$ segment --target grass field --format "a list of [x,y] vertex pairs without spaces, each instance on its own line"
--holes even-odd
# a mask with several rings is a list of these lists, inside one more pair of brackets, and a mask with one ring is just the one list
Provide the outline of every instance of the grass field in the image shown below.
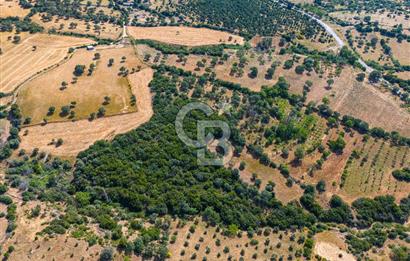
[[[151,100],[151,94],[148,85],[153,76],[153,69],[147,68],[129,76],[132,92],[136,97],[136,102],[137,112],[130,113],[109,117],[105,117],[90,121],[86,119],[73,122],[69,121],[56,123],[51,123],[43,126],[39,125],[23,128],[22,132],[27,134],[22,136],[22,140],[20,147],[31,152],[34,148],[38,148],[42,151],[58,156],[73,157],[83,150],[87,148],[96,141],[102,139],[112,139],[115,135],[127,132],[135,128],[149,120],[153,114]],[[50,142],[57,139],[62,138],[64,142],[61,146],[57,147]]]
[[225,43],[228,44],[243,44],[244,41],[243,38],[229,33],[205,28],[200,28],[168,26],[150,27],[127,27],[128,33],[130,36],[136,39],[149,39],[171,44],[175,44],[182,45],[191,46],[212,45]]
[[68,48],[71,47],[86,45],[95,42],[88,39],[62,36],[58,36],[43,34],[35,34],[27,37],[26,39],[12,47],[8,46],[1,56],[0,73],[1,73],[0,82],[0,92],[12,92],[18,85],[22,83],[30,77],[43,70],[63,60],[68,54]]
[[410,149],[407,147],[401,147],[391,146],[387,141],[371,139],[356,149],[360,156],[357,158],[353,158],[351,163],[346,165],[345,170],[347,174],[345,183],[342,191],[349,195],[358,197],[361,196],[373,197],[382,194],[390,194],[400,198],[407,196],[410,189],[410,184],[397,181],[391,174],[393,170],[410,166]]
[[[67,115],[61,118],[59,114],[61,106],[71,105],[71,102],[75,102],[75,108],[71,109],[76,113],[74,119],[83,119],[88,118],[91,113],[96,112],[102,105],[106,111],[106,115],[110,115],[135,111],[136,107],[131,105],[131,99],[132,93],[128,78],[118,74],[121,67],[127,68],[131,74],[132,70],[136,71],[138,66],[141,66],[138,59],[134,54],[132,48],[98,48],[94,51],[88,51],[84,49],[77,50],[72,57],[67,62],[45,74],[23,85],[18,94],[17,101],[22,111],[24,117],[31,117],[33,123],[41,123],[45,118],[49,122],[55,121],[68,120]],[[76,79],[75,84],[73,72],[76,65],[85,65],[86,67],[84,74]],[[52,105],[56,108],[55,113],[50,116],[47,115],[48,110]],[[95,68],[92,75],[88,76],[88,70],[91,64],[95,64]],[[103,106],[104,98],[106,96],[110,98],[109,104]],[[93,59],[96,53],[100,54],[101,58],[97,60]],[[114,59],[113,66],[108,66],[109,59]],[[66,89],[62,89],[62,81],[67,83]],[[122,57],[126,57],[126,61],[122,62]]]

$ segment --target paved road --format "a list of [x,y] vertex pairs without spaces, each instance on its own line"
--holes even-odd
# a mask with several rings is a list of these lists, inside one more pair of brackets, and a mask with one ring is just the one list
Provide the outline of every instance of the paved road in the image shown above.
[[[295,8],[295,10],[309,17],[315,21],[325,29],[327,33],[329,33],[335,40],[339,48],[342,48],[345,44],[345,43],[331,27],[327,24],[321,20],[316,17],[297,8]],[[365,68],[368,73],[372,72],[374,69],[366,64],[359,56],[358,62]]]

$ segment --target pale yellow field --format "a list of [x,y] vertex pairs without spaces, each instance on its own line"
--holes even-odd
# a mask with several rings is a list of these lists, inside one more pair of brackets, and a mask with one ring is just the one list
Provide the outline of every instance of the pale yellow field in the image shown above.
[[[48,122],[55,121],[70,120],[66,117],[60,117],[59,113],[62,106],[70,105],[71,102],[76,102],[76,106],[73,110],[75,113],[75,119],[87,119],[91,113],[96,112],[102,105],[105,95],[111,99],[108,105],[105,105],[106,115],[111,115],[135,111],[136,107],[130,104],[132,95],[128,78],[118,74],[121,67],[127,68],[131,74],[132,68],[136,71],[141,64],[138,59],[134,54],[132,48],[106,48],[102,47],[92,51],[88,51],[84,49],[77,50],[74,54],[67,62],[35,79],[22,86],[18,93],[17,101],[22,111],[24,117],[31,117],[34,124],[42,122],[45,117]],[[77,78],[77,82],[73,84],[73,72],[76,65],[85,65],[86,67],[84,74]],[[88,69],[92,63],[97,66],[92,75],[88,76]],[[56,109],[55,113],[51,116],[46,115],[50,106],[54,106]],[[94,60],[94,54],[99,53],[101,57],[99,60]],[[63,80],[68,84],[66,88],[61,90]],[[108,67],[109,59],[114,59],[114,64]],[[126,58],[125,62],[121,62],[123,56]]]
[[12,48],[17,45],[14,43],[13,42],[13,37],[17,35],[20,36],[21,41],[23,41],[32,35],[27,32],[21,32],[18,34],[15,33],[17,32],[0,32],[0,46],[2,50],[3,54],[4,53],[11,48]]
[[28,9],[24,9],[19,6],[18,0],[0,0],[0,18],[8,17],[11,16],[24,17],[28,14],[30,10]]
[[212,45],[225,43],[228,44],[243,44],[244,41],[242,37],[225,32],[205,28],[179,27],[170,26],[150,27],[130,27],[126,27],[130,36],[136,39],[149,39],[171,44],[191,46]]
[[[132,88],[132,92],[135,94],[137,102],[137,112],[108,117],[99,118],[93,121],[83,120],[72,122],[51,123],[44,126],[39,125],[23,128],[22,133],[28,131],[27,135],[22,135],[22,140],[20,147],[27,151],[31,151],[36,147],[43,151],[59,156],[72,157],[76,155],[81,151],[87,148],[96,141],[102,139],[111,139],[116,135],[129,131],[148,121],[153,114],[152,106],[151,95],[148,85],[153,76],[153,70],[150,68],[146,68],[137,73],[130,75],[129,78]],[[61,138],[65,141],[62,146],[56,147],[50,144],[51,140]]]
[[68,48],[71,47],[87,45],[95,42],[89,39],[41,34],[36,34],[28,37],[20,43],[6,49],[0,57],[0,92],[11,92],[19,85],[37,73],[63,60],[68,54]]

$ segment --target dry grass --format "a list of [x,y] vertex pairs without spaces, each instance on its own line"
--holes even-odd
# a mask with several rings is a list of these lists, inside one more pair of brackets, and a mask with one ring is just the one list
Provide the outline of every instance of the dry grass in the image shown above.
[[[101,47],[93,51],[88,51],[84,49],[77,50],[74,54],[68,61],[56,68],[22,86],[18,93],[17,101],[23,113],[24,117],[31,117],[34,124],[42,122],[45,117],[49,122],[54,121],[68,120],[67,117],[60,117],[59,113],[62,106],[70,105],[71,102],[77,102],[73,110],[75,113],[75,119],[83,119],[88,118],[91,113],[96,112],[102,106],[106,109],[106,115],[111,115],[135,111],[136,107],[130,104],[132,94],[128,78],[118,74],[120,71],[120,67],[124,67],[131,71],[141,65],[132,48],[105,48]],[[76,65],[78,64],[87,66],[84,74],[78,78],[76,83],[72,83],[74,77],[73,72]],[[96,68],[90,77],[87,71],[91,63],[95,64]],[[52,116],[47,116],[48,108],[53,106],[57,109]],[[108,105],[102,105],[105,96],[109,97],[111,100]],[[94,60],[94,56],[98,52],[102,57],[98,60]],[[114,64],[109,67],[108,64],[110,58],[114,59]],[[61,90],[63,80],[68,84],[66,88]],[[122,56],[126,57],[125,62],[122,62]],[[133,77],[131,73],[129,77]]]
[[240,176],[243,181],[250,184],[254,184],[251,180],[253,173],[257,174],[257,178],[261,180],[260,190],[264,190],[265,186],[271,181],[275,183],[274,191],[275,193],[275,197],[279,199],[280,201],[285,203],[289,202],[293,200],[298,200],[303,194],[302,189],[298,186],[288,187],[286,184],[286,179],[281,175],[277,169],[273,169],[262,164],[257,160],[250,155],[246,153],[242,153],[241,158],[233,158],[233,161],[229,164],[231,164],[238,169],[241,161],[245,162],[246,166],[244,170],[240,172]]
[[410,115],[406,109],[400,107],[401,101],[396,97],[387,92],[382,91],[378,87],[365,82],[360,83],[355,80],[355,76],[358,72],[349,68],[343,70],[341,76],[336,79],[334,84],[330,90],[315,84],[308,96],[308,101],[320,102],[325,97],[329,98],[331,108],[339,112],[343,115],[350,115],[363,120],[369,123],[371,127],[381,127],[389,131],[395,130],[406,136],[410,136]]
[[69,47],[81,46],[93,43],[93,41],[88,39],[63,36],[58,36],[43,34],[36,34],[28,37],[20,43],[10,48],[7,48],[1,56],[0,69],[1,76],[0,85],[0,92],[11,92],[20,84],[37,73],[63,60],[67,56]]
[[[215,72],[218,79],[240,84],[254,91],[260,91],[263,86],[271,86],[275,84],[280,77],[284,77],[290,84],[290,91],[301,95],[303,91],[303,86],[306,80],[312,80],[315,86],[325,87],[327,78],[319,75],[319,74],[313,71],[308,76],[307,71],[301,75],[295,72],[295,66],[304,61],[301,57],[299,63],[295,61],[295,65],[291,69],[287,70],[283,69],[283,64],[286,60],[291,59],[291,55],[273,55],[270,58],[268,54],[263,54],[252,52],[246,55],[248,62],[243,68],[243,75],[241,76],[231,74],[231,69],[234,63],[239,63],[239,58],[235,55],[234,51],[229,51],[230,55],[227,61],[225,61],[221,64],[218,63],[213,69],[210,64],[211,58],[212,57],[200,55],[188,55],[185,62],[179,61],[178,55],[168,55],[165,59],[162,55],[166,64],[180,68],[201,75],[206,72],[206,67],[211,68],[211,70]],[[139,56],[144,57],[145,54],[150,54],[152,58],[149,62],[153,62],[155,56],[157,51],[144,45],[137,45]],[[273,62],[279,62],[272,79],[266,79],[265,75]],[[258,74],[256,78],[250,78],[248,75],[251,67],[258,67]],[[197,68],[197,62],[204,59],[206,60],[205,67]]]
[[[362,35],[353,28],[349,28],[352,29],[352,34],[354,41],[354,45],[357,51],[361,56],[364,60],[368,60],[375,61],[381,64],[388,64],[392,65],[392,61],[391,57],[398,60],[401,64],[406,65],[410,65],[410,54],[408,51],[410,47],[410,43],[404,40],[400,44],[396,38],[391,38],[383,36],[379,32],[368,33],[366,36]],[[383,49],[380,42],[383,38],[391,48],[391,56],[389,55],[384,54]],[[370,43],[372,38],[379,39],[375,47],[367,47],[366,44]],[[358,44],[362,41],[362,45]]]
[[396,39],[391,39],[390,42],[389,46],[392,48],[393,57],[398,60],[403,65],[410,65],[410,43],[406,41],[402,41],[400,44]]
[[30,10],[28,9],[24,9],[19,6],[19,1],[15,0],[0,0],[0,18],[8,17],[11,16],[15,16],[23,18],[24,17],[28,14]]
[[363,20],[365,16],[371,16],[371,21],[375,22],[377,21],[381,27],[385,28],[392,29],[395,25],[402,24],[403,29],[410,29],[410,22],[408,18],[406,20],[405,14],[393,14],[387,11],[380,13],[381,12],[374,13],[362,12],[358,13],[354,13],[346,11],[339,11],[337,12],[330,13],[330,16],[346,21],[356,24]]
[[[47,21],[43,19],[41,15],[37,14],[32,17],[33,21],[41,25],[47,30],[54,29],[58,32],[76,33],[92,35],[100,38],[109,39],[117,39],[121,35],[122,31],[121,27],[113,24],[107,23],[97,25],[92,22],[85,22],[87,21],[72,18],[68,19],[60,19],[57,17],[53,17],[51,21]],[[74,27],[70,27],[71,22],[77,25]]]
[[396,73],[397,76],[402,79],[406,80],[410,80],[410,72],[404,71],[406,72],[400,72]]
[[[0,238],[3,249],[7,249],[11,244],[15,249],[8,260],[79,260],[83,257],[87,260],[97,260],[100,251],[102,247],[97,245],[88,248],[88,242],[75,239],[67,235],[59,235],[51,238],[47,237],[40,237],[36,235],[46,227],[47,223],[53,219],[52,214],[60,213],[57,206],[38,201],[30,201],[25,203],[21,200],[21,196],[17,189],[10,189],[8,193],[13,199],[17,206],[16,212],[17,216],[16,224],[17,226],[10,238],[2,237],[7,225],[7,221],[4,217],[0,219]],[[29,215],[30,211],[38,204],[41,208],[41,215],[32,219]]]
[[21,32],[18,34],[14,32],[0,32],[0,47],[3,53],[7,52],[7,51],[17,45],[14,43],[13,42],[13,37],[16,35],[20,36],[22,42],[23,41],[32,35],[27,32]]
[[191,46],[212,45],[225,43],[230,44],[243,44],[244,41],[242,37],[234,35],[229,33],[205,28],[179,27],[170,26],[150,27],[130,27],[132,26],[126,28],[130,36],[136,39],[149,39],[171,44],[175,44],[182,45]]
[[[60,156],[73,157],[83,150],[87,148],[97,140],[106,139],[112,139],[115,135],[127,132],[135,128],[149,120],[153,114],[151,96],[148,84],[151,80],[153,76],[153,69],[147,68],[137,73],[132,74],[129,78],[132,87],[132,91],[135,95],[137,100],[137,112],[109,117],[100,118],[93,121],[81,120],[74,122],[51,123],[44,126],[35,126],[23,128],[22,132],[28,131],[27,135],[23,135],[20,147],[29,152],[36,147],[45,152]],[[50,145],[51,140],[61,138],[64,140],[64,144],[58,148],[54,145]]]

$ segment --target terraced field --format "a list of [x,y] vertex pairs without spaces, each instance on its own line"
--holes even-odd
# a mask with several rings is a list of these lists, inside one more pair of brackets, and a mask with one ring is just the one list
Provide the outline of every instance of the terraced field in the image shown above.
[[377,140],[371,139],[362,145],[357,151],[359,156],[352,159],[350,163],[348,162],[345,168],[346,178],[342,191],[350,196],[369,196],[367,197],[383,194],[391,194],[399,198],[406,196],[410,190],[410,184],[397,181],[391,174],[392,170],[410,166],[410,149],[407,147],[401,147],[391,146],[389,143],[382,140]]

